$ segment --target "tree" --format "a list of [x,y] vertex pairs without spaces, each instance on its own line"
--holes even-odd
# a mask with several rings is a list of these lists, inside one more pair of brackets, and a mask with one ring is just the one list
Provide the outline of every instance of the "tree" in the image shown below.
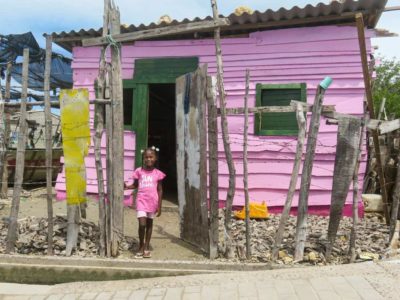
[[376,112],[379,112],[380,106],[384,98],[386,98],[386,102],[385,106],[387,114],[394,114],[396,119],[400,117],[400,61],[392,59],[381,58],[381,62],[376,68],[376,78],[374,83],[373,94],[374,103]]

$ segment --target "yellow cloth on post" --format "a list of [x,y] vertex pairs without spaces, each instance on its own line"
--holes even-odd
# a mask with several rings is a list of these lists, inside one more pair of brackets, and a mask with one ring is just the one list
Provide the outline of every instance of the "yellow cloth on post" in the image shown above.
[[[249,217],[253,219],[265,219],[269,218],[269,214],[267,206],[265,202],[260,203],[250,202],[249,205]],[[244,206],[243,209],[234,213],[235,217],[241,219],[245,219],[246,215],[245,208]]]
[[63,140],[64,163],[66,180],[66,184],[67,204],[73,205],[82,203],[86,201],[86,170],[84,158],[88,153],[90,142],[89,113],[89,93],[87,89],[78,89],[74,90],[61,90],[60,95],[61,117],[61,128]]

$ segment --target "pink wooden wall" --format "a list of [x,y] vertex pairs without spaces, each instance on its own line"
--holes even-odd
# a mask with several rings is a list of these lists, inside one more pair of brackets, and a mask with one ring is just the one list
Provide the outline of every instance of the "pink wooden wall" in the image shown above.
[[[361,115],[364,92],[364,88],[356,28],[349,26],[321,26],[321,27],[286,29],[251,33],[248,38],[238,38],[224,39],[222,45],[225,87],[228,96],[227,101],[229,107],[243,107],[245,68],[251,69],[250,105],[255,105],[255,84],[260,83],[307,83],[307,101],[312,104],[318,83],[326,76],[333,77],[333,83],[326,94],[325,104],[336,105],[337,112]],[[279,137],[257,136],[253,134],[253,117],[250,117],[248,154],[249,170],[249,185],[251,201],[266,201],[270,208],[283,206],[290,180],[297,137]],[[214,75],[216,71],[215,50],[213,40],[143,41],[122,47],[122,55],[123,79],[133,78],[135,59],[169,57],[198,56],[201,63],[207,63],[210,74]],[[330,204],[337,130],[337,126],[328,126],[322,119],[318,140],[311,184],[309,204],[316,207],[326,207]],[[86,48],[76,47],[73,51],[74,88],[89,88],[91,98],[94,98],[93,81],[97,77],[100,51],[97,47]],[[233,154],[237,171],[237,188],[233,205],[244,205],[242,153],[243,129],[244,116],[230,116],[228,121]],[[224,201],[228,184],[228,171],[224,156],[221,136],[219,136],[219,172],[220,200]],[[128,180],[133,169],[134,155],[134,133],[126,131],[125,136],[125,179]],[[86,160],[87,165],[88,193],[97,193],[95,166],[93,148]],[[64,174],[59,174],[56,187],[59,198],[63,198],[65,193]],[[361,184],[365,170],[366,154],[364,150],[359,176]],[[370,39],[373,35],[373,31],[367,31],[367,45],[370,52]],[[352,198],[349,192],[346,204],[351,203]],[[297,206],[297,192],[293,206]]]

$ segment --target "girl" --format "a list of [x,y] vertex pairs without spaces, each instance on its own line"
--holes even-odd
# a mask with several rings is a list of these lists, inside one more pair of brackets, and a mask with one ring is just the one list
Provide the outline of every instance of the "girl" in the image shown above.
[[151,254],[149,250],[149,246],[152,233],[153,223],[153,219],[156,214],[157,218],[161,215],[162,193],[162,181],[166,175],[155,167],[157,160],[157,150],[154,146],[146,149],[143,153],[143,163],[142,167],[136,169],[133,174],[134,182],[131,186],[124,183],[124,189],[137,189],[136,198],[136,204],[137,216],[139,224],[139,250],[134,257],[138,258],[150,258]]

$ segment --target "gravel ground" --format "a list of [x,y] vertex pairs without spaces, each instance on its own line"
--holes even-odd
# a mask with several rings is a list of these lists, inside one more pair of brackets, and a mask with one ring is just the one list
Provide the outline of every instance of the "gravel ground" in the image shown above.
[[[19,229],[19,239],[17,243],[17,252],[23,254],[45,255],[47,247],[46,238],[47,222],[45,218],[47,211],[47,207],[44,188],[23,195],[21,202]],[[152,240],[153,258],[163,260],[185,260],[206,261],[204,255],[179,238],[179,218],[177,212],[165,212],[161,217],[156,219]],[[356,249],[358,261],[362,261],[372,259],[376,260],[383,257],[387,248],[388,229],[380,215],[369,215],[365,218],[360,220],[357,232],[358,235]],[[271,216],[266,220],[251,220],[251,243],[252,255],[251,262],[259,262],[266,263],[271,262],[271,252],[280,218],[280,214]],[[324,256],[327,239],[328,217],[310,215],[308,219],[309,229],[305,249],[303,265],[324,265],[328,264]],[[89,201],[87,211],[87,220],[83,221],[79,239],[79,246],[74,255],[86,257],[96,257],[97,253],[98,227],[97,228],[98,211],[97,202]],[[352,219],[344,217],[340,225],[330,264],[341,264],[349,262],[348,249]],[[121,245],[121,253],[120,258],[133,258],[133,254],[137,248],[137,225],[134,209],[125,208],[125,238]],[[56,255],[64,256],[65,251],[66,225],[65,215],[66,211],[65,202],[54,202],[54,208],[56,219],[54,242]],[[277,264],[293,265],[294,241],[296,217],[291,216],[288,221],[284,235],[283,243],[280,249]],[[233,218],[232,230],[235,248],[235,258],[228,261],[234,262],[240,262],[245,260],[245,226],[244,221]],[[4,220],[9,216],[10,201],[2,202],[6,205],[0,211],[0,217],[4,217],[0,224],[0,253],[4,253],[5,239],[7,232],[7,227]],[[220,210],[220,253],[224,253],[223,225],[223,211]],[[220,262],[227,261],[221,254]]]

